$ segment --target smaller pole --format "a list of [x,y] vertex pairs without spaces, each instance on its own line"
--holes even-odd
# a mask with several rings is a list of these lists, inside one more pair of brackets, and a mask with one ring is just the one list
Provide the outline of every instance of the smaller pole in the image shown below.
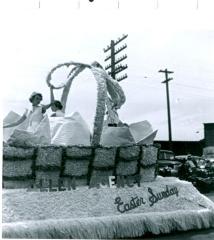
[[111,40],[111,76],[114,80],[115,78],[115,45],[113,40]]
[[165,81],[161,82],[164,83],[166,83],[166,89],[167,105],[167,110],[168,122],[168,126],[169,142],[169,149],[172,150],[172,137],[171,122],[170,104],[169,89],[169,87],[168,82],[173,79],[172,78],[168,78],[168,74],[172,73],[174,72],[169,71],[166,69],[164,70],[160,70],[159,72],[165,73]]

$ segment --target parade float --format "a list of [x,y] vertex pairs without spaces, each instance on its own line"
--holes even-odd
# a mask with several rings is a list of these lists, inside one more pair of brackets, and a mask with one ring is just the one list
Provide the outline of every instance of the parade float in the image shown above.
[[[61,137],[52,137],[51,142],[41,143],[41,138],[20,138],[22,132],[19,130],[3,145],[3,238],[53,238],[98,239],[129,238],[140,237],[147,233],[157,234],[208,228],[214,227],[214,203],[198,192],[191,183],[171,177],[167,178],[157,176],[157,161],[158,147],[152,143],[156,133],[152,130],[150,124],[145,121],[133,126],[122,123],[119,118],[117,111],[125,102],[125,95],[120,85],[107,74],[99,64],[86,65],[78,63],[71,71],[67,85],[59,86],[64,88],[61,100],[65,108],[68,95],[73,79],[86,68],[91,70],[97,83],[97,103],[93,130],[89,144],[70,144],[62,138],[66,133],[61,125],[57,125],[62,131],[56,130]],[[48,74],[47,83],[51,85],[51,75],[57,69],[63,66],[72,66],[72,62],[58,65]],[[107,119],[104,119],[107,111]]]

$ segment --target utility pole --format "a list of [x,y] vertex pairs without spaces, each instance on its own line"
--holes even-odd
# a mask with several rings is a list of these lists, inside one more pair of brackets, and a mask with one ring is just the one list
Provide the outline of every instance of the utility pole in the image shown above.
[[124,79],[128,77],[127,74],[125,74],[117,78],[117,74],[124,70],[128,68],[127,64],[124,65],[120,64],[118,66],[118,63],[120,63],[127,58],[127,56],[126,54],[116,59],[116,55],[122,51],[127,48],[127,45],[125,44],[120,47],[117,49],[116,50],[116,45],[118,44],[126,38],[127,38],[128,35],[123,35],[122,37],[115,41],[113,40],[111,40],[110,45],[103,49],[104,53],[110,51],[110,55],[109,55],[105,58],[105,62],[108,62],[106,61],[110,60],[110,64],[106,65],[105,70],[108,70],[109,68],[108,74],[110,74],[112,78],[118,81],[122,81]]
[[175,72],[169,71],[166,69],[164,70],[159,70],[160,73],[165,73],[165,81],[161,82],[166,84],[166,90],[167,104],[167,108],[168,122],[168,126],[169,142],[169,147],[171,151],[172,149],[172,138],[171,123],[170,105],[169,91],[169,87],[168,82],[171,80],[173,80],[173,78],[168,78],[168,74],[171,74]]

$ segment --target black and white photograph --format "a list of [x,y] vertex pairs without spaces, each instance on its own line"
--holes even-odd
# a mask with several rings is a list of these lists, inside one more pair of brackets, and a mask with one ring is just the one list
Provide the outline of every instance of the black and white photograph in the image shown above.
[[214,14],[214,4],[212,0],[17,0],[1,0],[0,11],[2,27],[1,42],[1,98],[2,102],[1,117],[2,142],[1,181],[2,216],[1,233],[3,239],[170,239],[209,240],[214,239]]

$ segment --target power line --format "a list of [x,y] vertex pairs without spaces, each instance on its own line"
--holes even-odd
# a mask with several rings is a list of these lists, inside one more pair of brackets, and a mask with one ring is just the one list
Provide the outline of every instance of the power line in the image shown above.
[[[207,98],[214,98],[214,95],[206,95],[204,92],[204,95],[201,91],[200,93],[198,92],[192,92],[194,91],[188,92],[188,96],[186,92],[187,91],[188,91],[186,88],[185,93],[186,94],[182,94],[182,96],[186,97],[185,98],[187,97],[192,98],[192,96],[195,96]],[[160,89],[159,85],[155,85],[145,81],[143,81],[139,83],[141,84],[149,88],[150,88],[158,90]],[[181,94],[181,93],[179,89],[171,88],[171,91],[177,94],[178,92],[181,97]]]
[[173,83],[176,85],[182,86],[186,87],[191,88],[202,90],[210,91],[214,91],[214,89],[210,88],[211,89],[205,88],[203,88],[201,87],[188,85],[179,83]]
[[[184,87],[197,89],[201,90],[210,91],[214,91],[214,88],[205,88],[197,86],[184,84],[180,83],[176,83],[178,82],[174,83],[173,81],[173,85],[183,86]],[[147,75],[147,76],[139,74],[133,74],[132,77],[139,78],[149,79],[153,78],[154,80],[155,76],[154,79],[152,75],[152,77]]]

